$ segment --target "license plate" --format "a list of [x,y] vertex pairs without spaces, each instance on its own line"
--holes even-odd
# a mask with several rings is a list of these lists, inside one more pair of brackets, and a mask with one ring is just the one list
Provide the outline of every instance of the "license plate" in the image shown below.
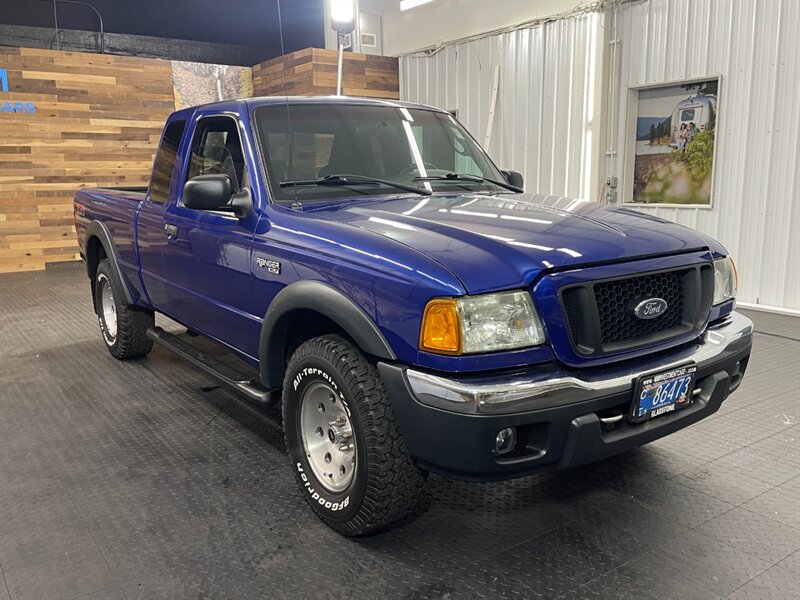
[[630,418],[631,422],[641,422],[688,406],[691,402],[695,376],[697,369],[697,365],[686,365],[640,378],[636,386]]

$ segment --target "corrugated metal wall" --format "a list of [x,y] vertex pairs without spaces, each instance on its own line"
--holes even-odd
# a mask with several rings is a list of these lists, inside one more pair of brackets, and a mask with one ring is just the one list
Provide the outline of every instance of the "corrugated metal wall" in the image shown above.
[[[720,240],[735,257],[740,273],[740,301],[800,310],[800,103],[800,3],[796,0],[742,1],[693,0],[652,0],[618,7],[616,29],[621,48],[618,122],[616,141],[620,163],[616,171],[620,175],[626,153],[624,125],[627,117],[628,88],[668,81],[720,75],[721,79],[712,209],[645,207],[637,204],[637,208],[700,230]],[[609,34],[613,35],[613,11],[606,18]]]
[[447,47],[430,58],[403,57],[400,64],[402,98],[458,110],[458,117],[481,142],[486,131],[495,65],[500,65],[500,85],[492,138],[488,149],[499,165],[524,172],[527,190],[597,199],[600,183],[597,172],[606,146],[598,146],[599,121],[598,98],[607,93],[613,73],[596,52],[597,35],[606,44],[616,35],[620,55],[613,126],[607,142],[618,153],[608,163],[608,174],[624,177],[629,87],[721,75],[713,208],[636,207],[700,230],[720,240],[736,258],[740,273],[740,301],[798,310],[800,304],[800,99],[800,0],[738,1],[698,0],[645,0],[622,5],[604,15],[585,15]]
[[521,171],[525,176],[527,190],[578,197],[588,196],[591,136],[587,135],[587,122],[594,96],[588,92],[597,33],[597,15],[585,15],[447,47],[430,57],[403,57],[400,62],[401,98],[458,111],[458,118],[482,144],[486,132],[496,66],[501,67],[496,110],[488,150],[499,166]]

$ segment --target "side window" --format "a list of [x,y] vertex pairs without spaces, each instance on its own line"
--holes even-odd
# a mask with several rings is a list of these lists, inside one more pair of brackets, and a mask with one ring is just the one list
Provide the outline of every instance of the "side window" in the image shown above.
[[177,158],[177,153],[186,125],[186,121],[182,120],[171,121],[166,128],[162,140],[155,157],[153,171],[150,184],[150,199],[155,202],[163,203],[168,199],[172,177]]
[[243,184],[245,162],[236,121],[229,117],[212,117],[200,119],[192,141],[191,156],[187,175],[188,179],[201,175],[214,174],[223,174],[229,176],[233,190],[239,190]]

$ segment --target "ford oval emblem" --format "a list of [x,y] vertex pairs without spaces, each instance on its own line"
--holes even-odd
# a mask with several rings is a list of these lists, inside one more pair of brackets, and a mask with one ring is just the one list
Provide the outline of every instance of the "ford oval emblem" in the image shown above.
[[652,319],[660,316],[664,314],[668,308],[668,304],[664,299],[655,297],[657,298],[650,298],[642,301],[634,308],[634,312],[637,317],[641,319]]

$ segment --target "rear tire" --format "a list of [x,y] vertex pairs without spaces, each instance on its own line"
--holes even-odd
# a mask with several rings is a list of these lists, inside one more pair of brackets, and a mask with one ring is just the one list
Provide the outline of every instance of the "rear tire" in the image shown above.
[[140,310],[127,305],[124,300],[123,284],[119,280],[108,259],[103,259],[99,263],[95,281],[95,309],[104,341],[109,352],[117,359],[135,358],[145,356],[152,348],[153,342],[146,337],[147,329],[154,326],[154,314],[149,311]]
[[336,531],[346,536],[358,536],[385,529],[413,512],[425,496],[425,476],[409,456],[394,416],[390,401],[376,368],[352,345],[340,336],[326,335],[305,342],[296,349],[289,360],[283,386],[283,421],[287,448],[301,493],[319,518]]

